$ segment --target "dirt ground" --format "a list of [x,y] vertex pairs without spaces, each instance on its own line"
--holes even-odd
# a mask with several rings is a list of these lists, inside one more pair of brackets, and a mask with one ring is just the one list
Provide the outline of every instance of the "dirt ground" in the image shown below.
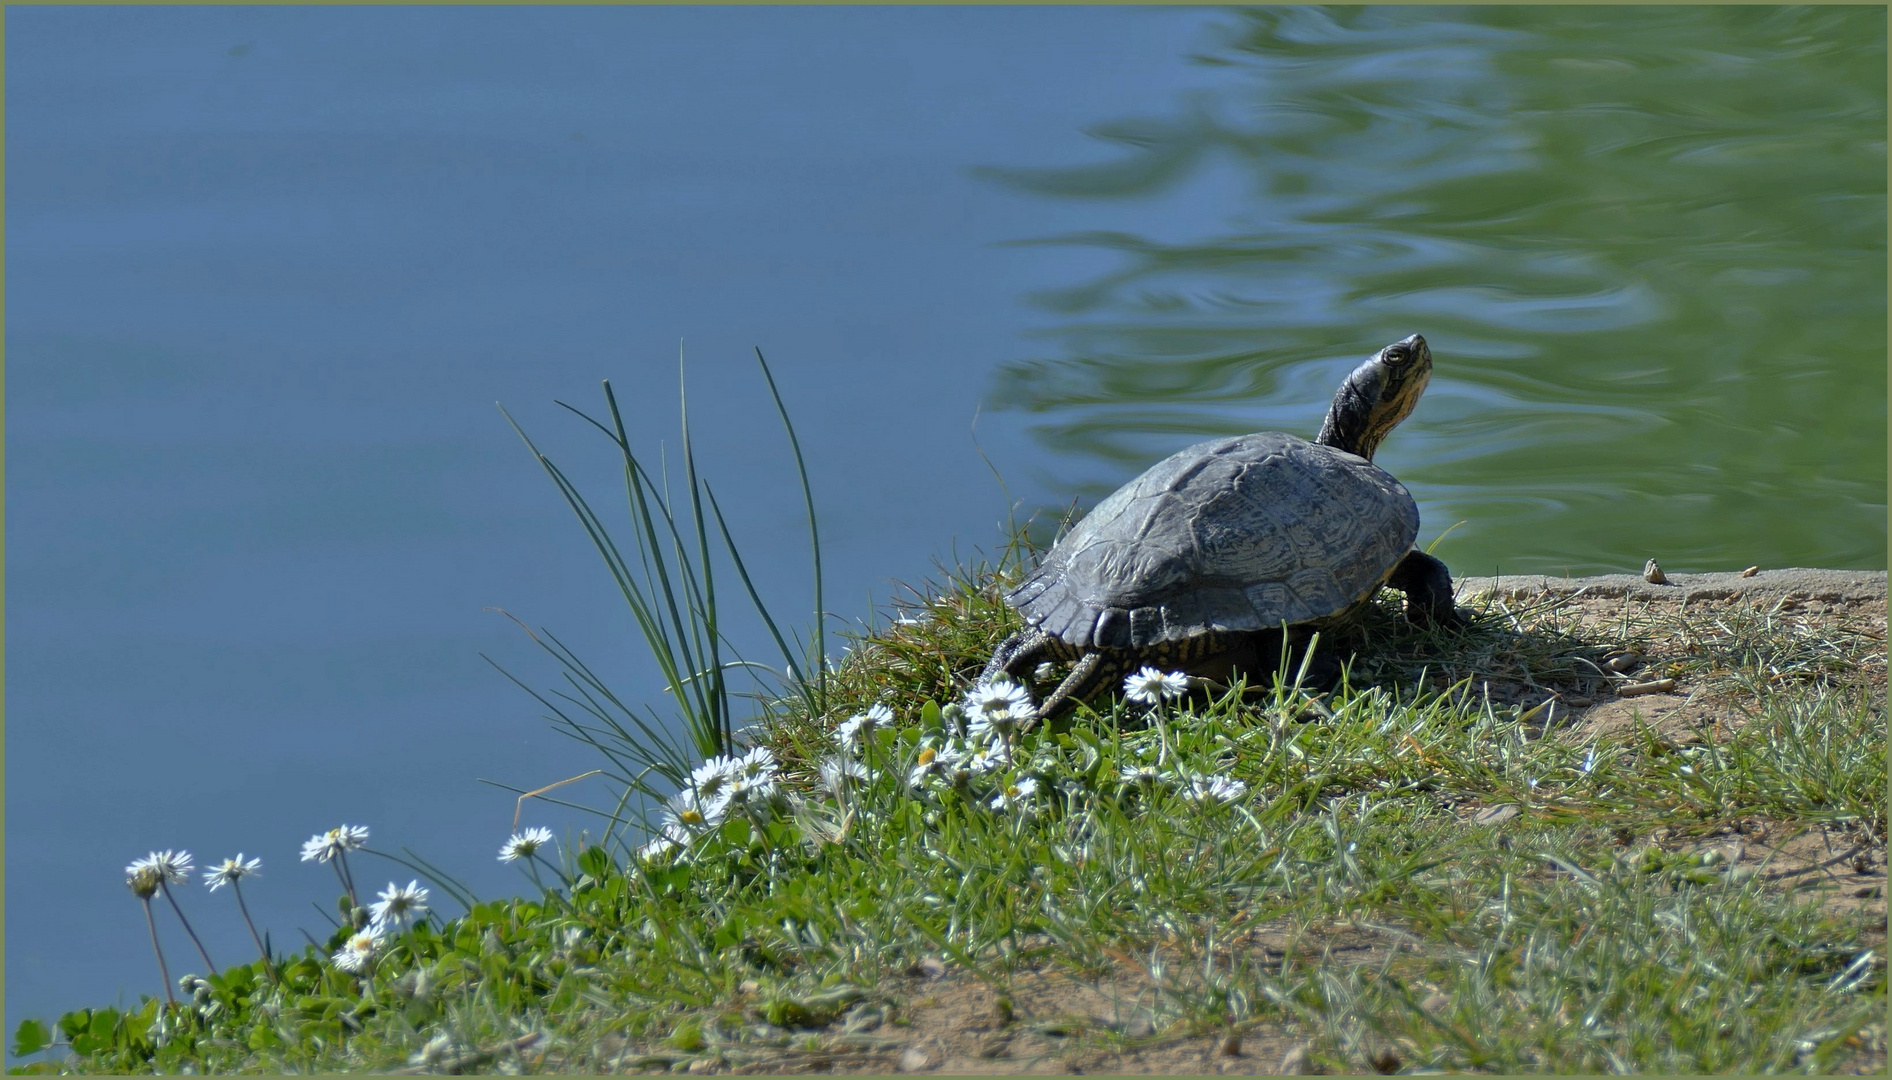
[[[869,1022],[870,1031],[833,1031],[823,1052],[774,1055],[728,1069],[737,1073],[930,1073],[942,1075],[1040,1074],[1206,1074],[1275,1075],[1309,1072],[1297,1034],[1281,1023],[1250,1026],[1232,1041],[1225,1032],[1158,1036],[1151,981],[1135,958],[1125,957],[1117,972],[1100,980],[1084,981],[1058,970],[1039,970],[1013,976],[1005,1010],[998,990],[962,973],[931,965],[891,990],[904,1000],[905,1027]],[[1863,910],[1885,923],[1885,845],[1823,830],[1795,830],[1759,818],[1735,823],[1719,838],[1666,845],[1681,850],[1718,849],[1733,866],[1752,866],[1776,889],[1818,893],[1829,907]],[[1277,962],[1289,949],[1322,953],[1343,963],[1378,965],[1393,950],[1408,946],[1395,928],[1339,923],[1300,940],[1290,940],[1282,927],[1256,927],[1239,946]],[[1883,1073],[1887,1061],[1883,1043],[1847,1071],[1861,1075]],[[1884,933],[1865,944],[1884,950]],[[1396,1071],[1402,1063],[1389,1059],[1383,1071]]]
[[[1188,1074],[1275,1074],[1307,1071],[1300,1044],[1286,1026],[1251,1026],[1238,1036],[1159,1033],[1151,1009],[1155,994],[1138,958],[1125,957],[1114,974],[1089,982],[1052,969],[1014,975],[1008,998],[972,976],[929,962],[898,985],[876,988],[903,1002],[898,1026],[876,1011],[858,1009],[820,1035],[821,1048],[694,1063],[690,1072],[996,1074],[1031,1073]],[[1461,595],[1476,587],[1514,604],[1561,595],[1582,615],[1580,637],[1606,643],[1623,627],[1626,605],[1646,615],[1686,605],[1698,613],[1755,604],[1808,631],[1862,633],[1877,636],[1877,661],[1858,676],[1883,691],[1886,620],[1885,576],[1814,571],[1776,571],[1745,579],[1737,575],[1677,575],[1673,586],[1655,587],[1626,576],[1591,579],[1491,579],[1462,583]],[[1860,910],[1885,922],[1886,851],[1883,839],[1754,818],[1730,823],[1715,837],[1651,837],[1665,848],[1694,851],[1715,847],[1732,865],[1752,867],[1772,888],[1819,895],[1831,907]],[[1640,722],[1678,746],[1731,733],[1744,719],[1736,705],[1683,678],[1667,691],[1620,698],[1607,688],[1593,697],[1556,695],[1543,718],[1546,733],[1584,741],[1626,736]],[[1318,932],[1315,940],[1288,941],[1278,928],[1253,927],[1245,946],[1278,960],[1284,949],[1313,949],[1345,962],[1374,963],[1407,944],[1396,928],[1338,924]],[[1469,826],[1496,824],[1520,813],[1517,807],[1469,805],[1457,809]],[[1645,660],[1648,675],[1661,675],[1662,662],[1684,644],[1656,641]],[[1886,1068],[1883,1044],[1853,1067],[1865,1073]],[[1884,933],[1868,944],[1884,949]],[[1383,1072],[1401,1065],[1388,1059]]]

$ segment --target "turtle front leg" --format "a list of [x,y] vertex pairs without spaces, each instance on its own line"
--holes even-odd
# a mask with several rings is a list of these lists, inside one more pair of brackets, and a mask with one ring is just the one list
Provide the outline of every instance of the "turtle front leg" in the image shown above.
[[1457,612],[1453,600],[1453,588],[1449,570],[1443,561],[1414,548],[1401,561],[1389,576],[1388,584],[1407,595],[1406,611],[1410,622],[1423,627],[1457,628],[1465,624],[1464,618]]
[[988,682],[1001,673],[1010,677],[1015,681],[1023,683],[1022,672],[1035,664],[1045,654],[1054,650],[1059,640],[1035,628],[1028,627],[1008,638],[998,646],[979,678],[979,682]]
[[1048,719],[1065,708],[1087,699],[1095,693],[1099,686],[1122,667],[1121,663],[1106,663],[1106,654],[1095,651],[1085,651],[1073,665],[1071,670],[1057,688],[1050,693],[1038,707],[1038,719]]

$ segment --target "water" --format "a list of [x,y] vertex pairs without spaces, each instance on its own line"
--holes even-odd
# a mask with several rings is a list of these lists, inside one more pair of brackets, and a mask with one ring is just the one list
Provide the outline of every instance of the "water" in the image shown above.
[[1223,73],[1214,85],[1095,129],[1117,152],[1092,166],[989,169],[1013,189],[1103,205],[1190,201],[1214,214],[1214,223],[1034,234],[1032,242],[1111,255],[1105,272],[1048,282],[1033,295],[1047,317],[1036,354],[1000,363],[993,398],[1028,414],[1055,467],[1049,486],[1097,499],[1150,461],[1202,436],[1274,427],[1311,434],[1339,377],[1372,347],[1419,330],[1438,356],[1433,388],[1377,459],[1412,488],[1438,553],[1461,572],[1624,572],[1657,555],[1668,569],[1712,571],[1759,566],[1884,567],[1886,547],[1884,12],[1862,9],[1486,7],[1252,11],[1221,14],[1197,61]]
[[[552,629],[634,700],[659,700],[657,678],[579,527],[491,406],[496,398],[600,497],[614,484],[604,446],[550,401],[597,407],[596,379],[612,377],[650,454],[674,445],[677,342],[684,340],[699,456],[781,616],[808,606],[799,493],[749,347],[767,349],[810,456],[828,556],[829,609],[851,620],[941,559],[995,543],[1005,515],[1097,497],[1170,450],[1214,434],[1272,427],[1311,435],[1343,371],[1381,343],[1421,331],[1438,359],[1432,390],[1378,456],[1420,499],[1429,541],[1459,572],[1632,570],[1654,554],[1671,570],[1885,565],[1885,12],[1874,8],[1322,10],[25,8],[8,16],[8,924],[8,1023],[159,990],[123,865],[151,848],[189,846],[206,863],[242,850],[267,862],[250,904],[280,944],[322,931],[333,882],[294,857],[303,838],[341,822],[372,824],[377,849],[412,848],[492,896],[522,887],[493,857],[514,815],[512,793],[593,768],[480,653],[542,687],[555,675],[495,606]],[[239,963],[249,943],[224,896],[185,897],[216,958]],[[529,806],[524,823],[579,829],[582,817]]]

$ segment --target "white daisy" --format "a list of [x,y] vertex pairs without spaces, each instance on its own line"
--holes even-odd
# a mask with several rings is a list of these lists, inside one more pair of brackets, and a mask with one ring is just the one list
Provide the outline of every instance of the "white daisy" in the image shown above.
[[894,718],[890,709],[881,703],[872,706],[864,713],[855,715],[837,727],[835,733],[838,742],[845,748],[854,749],[879,728],[892,725]]
[[968,726],[968,735],[970,739],[984,743],[1001,742],[1008,736],[1015,732],[1018,726],[1018,721],[1008,715],[1001,714],[979,716],[972,720]]
[[685,787],[667,802],[664,808],[664,834],[681,843],[708,832],[719,826],[725,818],[729,804],[726,796],[706,801],[699,798],[695,791]]
[[1156,765],[1137,765],[1135,766],[1123,766],[1119,773],[1120,779],[1128,783],[1139,783],[1147,785],[1153,785],[1167,778]]
[[499,861],[508,862],[533,856],[540,848],[553,844],[553,835],[549,828],[535,827],[512,835],[499,851]]
[[1194,776],[1190,778],[1188,790],[1184,793],[1185,797],[1200,803],[1218,802],[1229,803],[1241,798],[1248,790],[1246,784],[1230,777],[1222,776]]
[[1125,679],[1124,690],[1126,698],[1136,702],[1153,705],[1167,699],[1179,697],[1188,691],[1188,678],[1181,672],[1163,672],[1152,666],[1146,666]]
[[923,741],[908,776],[909,785],[916,788],[924,786],[927,780],[944,775],[950,775],[962,762],[965,753],[951,740],[936,746],[929,741]]
[[1008,734],[1035,716],[1028,692],[1020,685],[1006,677],[975,684],[965,695],[962,704],[969,719],[968,732],[974,738],[985,739]]
[[636,854],[640,860],[651,861],[661,858],[680,847],[679,841],[666,834],[661,834],[654,837],[639,848]]
[[756,747],[735,763],[728,788],[730,802],[749,805],[768,800],[777,790],[779,774],[772,752],[765,747]]
[[1003,742],[973,747],[962,762],[963,770],[975,775],[987,773],[1004,767],[1010,764],[1010,755]]
[[818,771],[823,784],[838,795],[846,788],[855,784],[871,782],[874,777],[872,772],[856,760],[843,756],[835,756],[819,762]]
[[241,878],[260,875],[261,859],[244,860],[241,852],[235,858],[226,860],[214,867],[204,871],[204,881],[212,892],[227,884],[233,885]]
[[403,929],[428,910],[426,902],[430,890],[419,887],[417,880],[412,880],[408,886],[402,887],[393,882],[379,894],[380,901],[369,906],[373,924],[382,934],[392,929]]
[[187,851],[177,851],[167,850],[162,852],[151,852],[147,857],[135,861],[126,867],[128,882],[142,870],[151,870],[164,882],[181,884],[185,881],[193,867],[192,855]]
[[337,968],[346,972],[359,973],[367,969],[379,944],[378,932],[372,928],[360,931],[350,937],[340,950],[333,954],[332,960]]
[[728,755],[709,758],[692,772],[690,784],[697,794],[698,798],[706,802],[726,797],[729,784],[734,780],[740,763],[738,758]]
[[302,846],[301,861],[312,861],[327,862],[345,851],[358,849],[364,846],[370,834],[367,827],[343,825],[324,833],[315,835]]
[[739,775],[745,779],[756,780],[767,779],[773,781],[777,776],[777,763],[772,752],[766,747],[754,747],[739,762]]
[[1027,777],[1002,786],[990,803],[991,809],[998,810],[1025,808],[1025,801],[1035,794],[1039,785],[1035,778]]

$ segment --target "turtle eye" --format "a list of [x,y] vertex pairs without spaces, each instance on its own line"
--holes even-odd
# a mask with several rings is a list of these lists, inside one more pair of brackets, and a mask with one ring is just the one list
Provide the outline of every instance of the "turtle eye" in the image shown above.
[[1401,344],[1387,347],[1383,354],[1383,358],[1386,363],[1397,365],[1406,363],[1410,357],[1407,349]]

